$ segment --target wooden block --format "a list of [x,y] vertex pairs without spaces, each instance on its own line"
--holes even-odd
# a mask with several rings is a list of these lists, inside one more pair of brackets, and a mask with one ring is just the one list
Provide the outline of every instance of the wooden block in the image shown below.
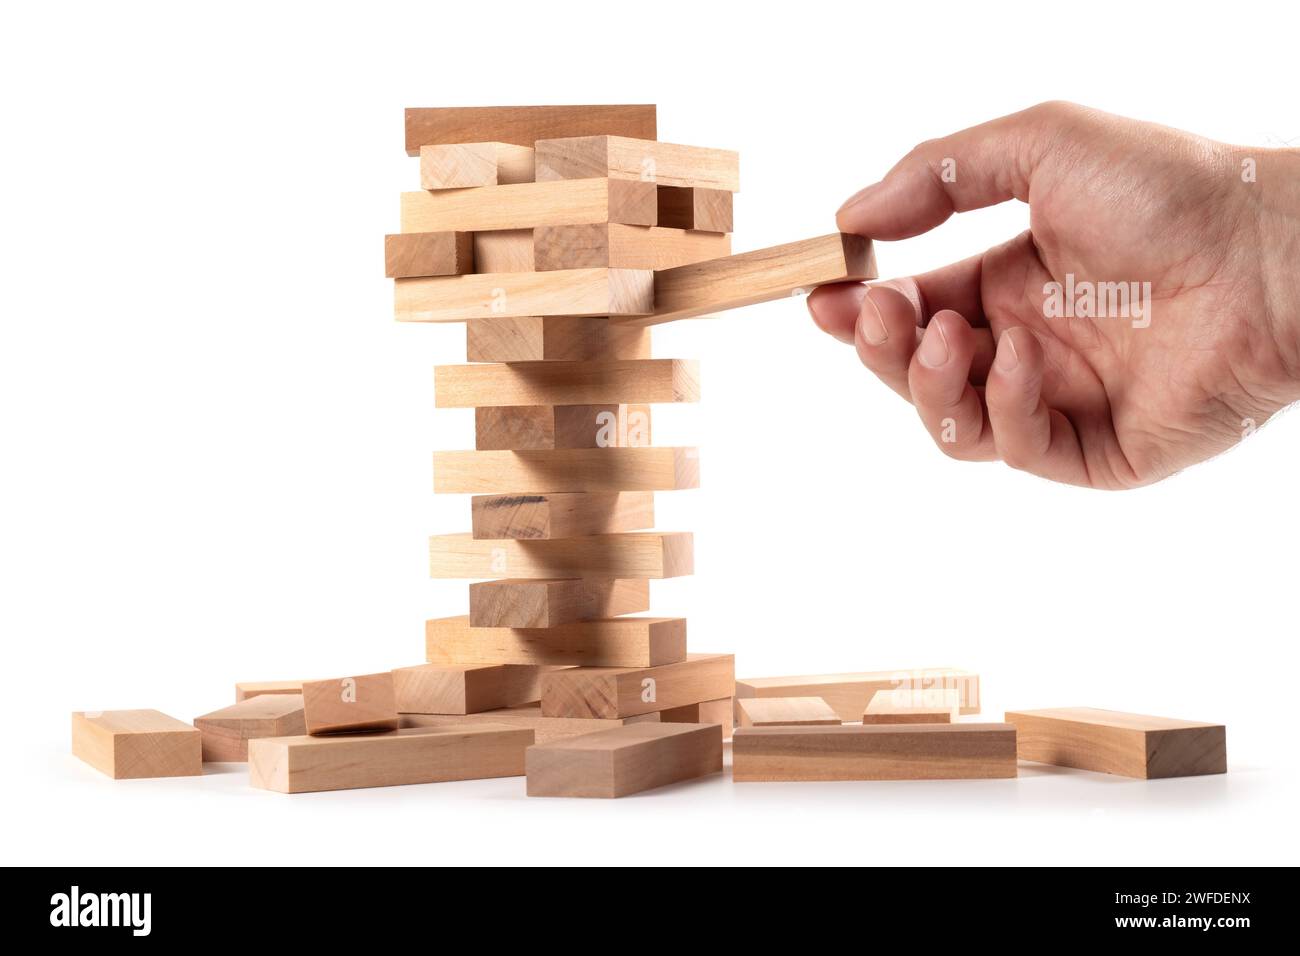
[[722,729],[724,741],[733,739],[733,698],[727,697],[714,700],[701,702],[663,710],[657,714],[661,722],[670,723],[687,723],[718,724]]
[[717,724],[634,723],[623,727],[529,747],[526,758],[528,796],[594,797],[615,798],[722,771],[722,735]]
[[799,294],[826,283],[874,278],[876,270],[870,239],[844,234],[831,235],[655,272],[655,311],[646,317],[623,317],[615,321],[634,325],[650,325],[712,313]]
[[938,689],[956,689],[960,696],[962,714],[979,713],[979,676],[968,671],[951,668],[926,668],[895,671],[738,679],[735,692],[736,698],[814,696],[823,698],[843,721],[858,721],[877,691],[898,690],[924,691]]
[[426,233],[406,233],[385,236],[385,275],[390,278],[448,276],[474,272],[473,235],[467,232],[430,232]]
[[606,318],[572,316],[483,317],[467,324],[467,360],[471,362],[593,361],[643,360],[651,357],[650,329],[626,327],[612,323]]
[[303,698],[302,694],[266,694],[254,697],[196,718],[193,725],[200,731],[202,742],[202,754],[204,762],[242,762],[247,760],[248,739],[300,735],[305,733]]
[[493,663],[641,667],[672,663],[686,658],[686,621],[682,618],[624,617],[577,622],[550,628],[471,628],[468,616],[460,616],[426,621],[426,657],[432,663]]
[[645,270],[585,269],[548,272],[497,273],[396,279],[394,283],[395,318],[399,321],[439,322],[475,320],[497,316],[570,315],[587,316],[629,316],[650,313],[653,309],[653,273]]
[[649,585],[646,579],[623,579],[571,578],[567,579],[508,579],[470,584],[470,622],[472,627],[512,627],[545,628],[586,619],[612,617],[649,611]]
[[1088,708],[1059,708],[1006,713],[1005,720],[1017,728],[1020,759],[1144,779],[1226,773],[1226,728],[1221,725]]
[[496,141],[531,146],[539,139],[605,134],[655,139],[657,135],[656,106],[651,105],[604,105],[408,108],[405,112],[406,148],[408,155],[417,156],[424,145],[485,141]]
[[576,493],[474,496],[471,500],[473,537],[481,540],[504,539],[538,540],[618,533],[648,529],[654,526],[653,494],[648,492]]
[[402,192],[400,198],[401,232],[471,231],[516,230],[541,226],[612,222],[647,226],[656,225],[658,204],[655,184],[611,179],[584,179],[558,182],[525,183],[436,192]]
[[534,181],[534,150],[529,146],[497,142],[479,142],[432,145],[424,145],[419,150],[421,188],[431,190],[526,183]]
[[403,727],[441,726],[489,723],[530,729],[535,733],[537,744],[606,730],[632,723],[658,722],[661,716],[656,713],[616,719],[574,718],[555,718],[543,716],[539,703],[460,716],[416,714],[402,714]]
[[549,673],[542,678],[541,707],[546,716],[596,717],[613,718],[664,710],[728,695],[734,686],[734,655],[695,653],[677,663],[645,668],[623,667],[578,667]]
[[1016,777],[1016,728],[1009,724],[987,723],[956,724],[866,725],[737,728],[732,739],[734,782],[1006,778]]
[[440,451],[433,454],[435,493],[544,494],[555,492],[603,492],[677,490],[699,487],[698,451],[693,448],[650,447],[646,448],[608,448],[523,451]]
[[133,710],[73,712],[71,720],[71,749],[75,756],[113,779],[130,779],[198,775],[202,773],[201,734],[190,725],[155,710]]
[[240,682],[235,684],[235,703],[261,695],[272,694],[301,694],[303,681],[293,681],[253,682]]
[[531,580],[553,578],[669,578],[693,574],[693,535],[688,532],[636,532],[630,533],[523,541],[512,539],[477,539],[468,534],[430,536],[430,576],[436,578],[492,578],[500,575]]
[[540,450],[560,448],[645,447],[651,444],[650,411],[649,405],[609,404],[589,405],[550,405],[482,406],[475,409],[476,450]]
[[615,223],[590,223],[579,225],[543,226],[535,229],[533,235],[534,267],[540,271],[605,267],[660,270],[695,262],[728,256],[731,251],[731,237],[714,233],[656,226],[640,226]]
[[729,233],[733,231],[733,193],[724,190],[662,185],[658,187],[658,226],[689,230],[698,230],[705,233]]
[[738,154],[733,151],[667,143],[645,138],[605,135],[545,139],[534,142],[537,181],[576,180],[601,177],[649,182],[665,185],[717,189],[735,192],[739,190]]
[[[517,273],[534,271],[534,229],[516,229],[473,232],[472,237],[472,271],[479,273]],[[482,321],[507,321],[504,319],[479,320]]]
[[547,668],[532,666],[500,665],[424,665],[394,669],[393,674],[396,707],[399,713],[465,715],[536,702],[540,700],[540,677]]
[[535,740],[531,730],[483,722],[473,725],[400,729],[382,733],[262,738],[249,742],[250,786],[285,793],[310,792],[516,776],[524,772],[524,752]]
[[863,724],[918,723],[949,723],[956,719],[961,710],[961,693],[955,689],[940,689],[906,690],[880,690],[870,698],[861,719]]
[[317,681],[304,682],[302,687],[306,732],[311,735],[396,729],[398,723],[393,677],[391,671],[373,674]]
[[555,361],[491,364],[447,365],[435,367],[435,405],[440,408],[535,405],[577,405],[669,403],[699,401],[699,362],[676,359],[646,359],[625,361],[561,362]]
[[838,725],[842,723],[841,718],[821,697],[781,697],[777,698],[751,698],[736,700],[737,724],[741,727]]

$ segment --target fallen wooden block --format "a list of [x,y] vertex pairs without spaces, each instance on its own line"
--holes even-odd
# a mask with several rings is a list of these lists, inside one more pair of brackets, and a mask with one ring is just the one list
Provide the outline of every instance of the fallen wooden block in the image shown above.
[[628,361],[561,362],[555,361],[507,364],[480,364],[436,366],[434,376],[436,408],[497,406],[632,404],[692,402],[700,400],[699,365],[695,361],[671,359],[648,359]]
[[534,150],[529,146],[498,142],[477,142],[424,145],[419,150],[421,187],[427,190],[501,185],[534,182]]
[[466,715],[537,702],[540,698],[540,679],[545,667],[506,665],[424,665],[394,669],[393,674],[396,708],[400,714]]
[[656,183],[661,185],[710,188],[735,192],[739,190],[738,154],[733,151],[660,142],[652,138],[636,138],[613,135],[554,138],[534,141],[537,181],[578,180],[599,177]]
[[246,762],[248,740],[254,738],[298,735],[306,733],[303,712],[303,698],[301,694],[269,694],[256,696],[196,718],[193,723],[201,735],[203,762]]
[[615,325],[606,318],[562,316],[494,317],[467,322],[467,360],[471,362],[591,361],[619,361],[649,359],[651,355],[650,329]]
[[[698,261],[727,256],[731,253],[731,237],[708,232],[658,226],[641,226],[616,223],[589,223],[578,225],[544,226],[536,228],[533,233],[534,268],[541,271],[605,267],[614,268],[663,270]],[[730,201],[731,193],[720,193]]]
[[555,182],[524,183],[439,192],[403,192],[400,198],[401,232],[482,231],[528,229],[545,226],[611,222],[648,226],[656,224],[658,203],[655,184],[614,179],[584,179]]
[[1020,759],[1143,779],[1226,773],[1226,728],[1221,725],[1088,708],[1059,708],[1006,713],[1005,720],[1017,728]]
[[739,727],[733,735],[733,778],[736,782],[1004,778],[1016,777],[1016,728],[1009,724],[967,723],[963,724],[853,725],[810,727]]
[[[733,194],[727,190],[661,185],[658,189],[658,226],[663,227],[674,227],[687,230],[696,230],[706,233],[730,233],[733,229]],[[730,254],[729,250],[718,255],[723,256]]]
[[544,450],[560,448],[645,447],[651,444],[650,406],[641,404],[586,404],[582,405],[540,405],[484,406],[475,408],[475,446],[477,450]]
[[653,494],[649,492],[614,492],[610,493],[575,493],[508,495],[480,495],[471,499],[473,538],[485,540],[498,539],[535,540],[618,533],[648,529],[654,526]]
[[646,579],[569,578],[565,579],[507,579],[470,584],[470,623],[472,627],[526,627],[545,628],[586,619],[612,617],[649,611],[649,585]]
[[715,700],[702,702],[671,708],[658,712],[659,721],[666,723],[685,723],[716,724],[721,727],[724,741],[733,739],[733,698],[727,697]]
[[155,710],[132,710],[73,712],[71,720],[71,749],[75,756],[113,779],[132,779],[198,775],[202,773],[201,734],[194,727]]
[[381,733],[327,736],[302,736],[254,739],[249,744],[250,786],[285,793],[310,792],[516,776],[524,772],[524,752],[535,740],[531,730],[487,723],[477,725],[402,729]]
[[445,276],[473,273],[474,267],[472,234],[467,232],[431,232],[385,235],[385,275],[390,278]]
[[541,682],[541,708],[546,716],[614,718],[653,712],[719,698],[728,695],[734,685],[734,655],[693,653],[680,662],[654,667],[577,667],[545,674]]
[[562,106],[539,106],[409,108],[405,110],[406,152],[412,156],[418,155],[423,145],[486,141],[497,141],[532,146],[536,140],[604,134],[653,139],[657,136],[655,105],[588,105]]
[[487,723],[531,729],[535,734],[537,744],[606,730],[632,723],[647,722],[658,722],[660,715],[656,713],[613,719],[546,717],[541,714],[540,703],[526,705],[460,716],[420,714],[402,714],[403,727],[432,727]]
[[301,694],[303,682],[298,680],[290,681],[250,682],[240,682],[235,684],[235,703],[258,696],[270,694]]
[[311,735],[396,729],[398,722],[393,679],[391,671],[373,674],[317,681],[305,681],[302,686],[306,733]]
[[717,724],[634,723],[623,727],[528,747],[526,758],[528,796],[586,797],[615,798],[722,771],[722,734]]
[[485,663],[642,667],[673,663],[686,658],[686,621],[682,618],[628,617],[590,620],[545,628],[471,628],[468,615],[430,620],[426,624],[426,658],[430,663],[445,664]]
[[699,487],[699,461],[697,448],[638,447],[507,451],[437,451],[433,456],[435,493],[548,494],[558,492],[603,492],[680,490]]
[[979,676],[973,673],[955,668],[927,668],[914,670],[737,679],[735,698],[816,696],[825,700],[843,721],[858,721],[876,692],[890,690],[911,690],[956,689],[960,696],[962,714],[979,713]]
[[430,576],[437,578],[491,578],[498,575],[530,579],[563,578],[644,578],[659,579],[693,574],[693,535],[688,532],[637,532],[633,533],[526,541],[510,539],[482,540],[467,534],[430,536]]
[[842,718],[820,697],[782,697],[778,698],[755,698],[736,700],[738,727],[840,725]]
[[863,724],[934,723],[949,723],[956,719],[961,709],[961,695],[956,689],[904,690],[879,690],[868,702],[861,719]]
[[646,314],[654,310],[653,273],[642,270],[612,269],[583,269],[563,271],[479,274],[394,279],[394,314],[398,321],[443,322],[474,320],[496,316],[531,316],[554,315],[599,316]]
[[534,230],[528,228],[522,229],[482,231],[472,233],[472,271],[478,273],[517,273],[534,271]]

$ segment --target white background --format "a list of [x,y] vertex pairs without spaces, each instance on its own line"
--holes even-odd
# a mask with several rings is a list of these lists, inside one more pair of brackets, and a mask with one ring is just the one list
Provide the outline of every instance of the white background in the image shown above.
[[[993,465],[953,463],[934,448],[911,410],[812,325],[801,301],[782,301],[655,330],[655,355],[702,360],[703,403],[656,410],[656,443],[702,446],[702,489],[658,495],[659,527],[696,533],[696,577],[654,584],[654,611],[687,616],[693,649],[736,652],[741,676],[957,665],[983,674],[986,716],[1011,708],[1086,705],[1227,723],[1229,775],[1148,783],[1027,765],[1017,781],[733,786],[728,776],[611,802],[526,800],[520,779],[290,797],[248,789],[242,769],[177,780],[112,782],[68,755],[70,710],[154,707],[186,720],[231,702],[234,681],[354,674],[421,662],[423,620],[466,610],[466,584],[426,579],[426,534],[468,530],[468,498],[431,495],[431,449],[472,447],[472,412],[433,410],[431,366],[464,360],[462,327],[396,325],[381,262],[382,234],[397,230],[397,192],[417,187],[417,161],[403,154],[403,106],[655,101],[661,140],[740,150],[735,251],[831,232],[836,206],[918,142],[1054,97],[1260,146],[1296,137],[1294,24],[1263,6],[869,4],[804,2],[795,7],[650,4],[179,5],[35,5],[7,11],[0,60],[3,95],[2,602],[6,673],[5,859],[66,864],[302,862],[448,862],[1295,863],[1296,496],[1300,417],[1284,416],[1229,455],[1148,489],[1114,495],[1057,486]],[[883,276],[928,269],[998,243],[1028,225],[1023,205],[966,214],[923,238],[877,248]]]

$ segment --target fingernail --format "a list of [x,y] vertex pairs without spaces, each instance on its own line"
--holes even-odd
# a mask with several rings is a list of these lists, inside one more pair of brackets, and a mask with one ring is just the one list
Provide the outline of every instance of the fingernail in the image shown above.
[[995,359],[995,366],[1002,372],[1010,372],[1017,368],[1019,360],[1011,335],[1005,331],[999,338]]
[[937,319],[932,319],[923,335],[921,343],[917,351],[917,356],[921,364],[929,368],[938,368],[945,364],[949,355],[948,345],[940,323]]
[[837,212],[843,212],[866,201],[872,192],[881,184],[877,183],[866,187],[860,190],[843,203]]
[[880,346],[888,340],[888,332],[880,312],[872,298],[869,286],[862,300],[858,322],[858,327],[864,339],[872,346]]

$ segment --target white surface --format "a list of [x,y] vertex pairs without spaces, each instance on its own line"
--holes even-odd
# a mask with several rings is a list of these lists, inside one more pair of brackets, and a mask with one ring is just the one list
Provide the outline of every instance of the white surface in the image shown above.
[[[9,863],[339,862],[485,862],[1238,863],[1295,861],[1296,496],[1300,417],[1286,416],[1225,457],[1141,492],[1103,495],[941,456],[904,405],[789,300],[656,330],[656,354],[703,360],[704,403],[656,411],[656,443],[702,446],[703,488],[658,496],[660,527],[696,532],[697,576],[653,585],[655,612],[688,616],[693,649],[736,651],[742,676],[953,664],[981,672],[987,716],[1011,707],[1089,705],[1228,723],[1231,773],[1224,777],[1144,783],[1027,765],[1018,781],[734,786],[727,777],[616,802],[525,800],[522,779],[290,797],[246,789],[242,771],[166,781],[110,782],[66,753],[70,710],[155,707],[185,720],[230,702],[232,682],[362,672],[419,662],[424,618],[464,612],[465,584],[425,578],[425,535],[468,529],[468,499],[430,494],[430,450],[472,446],[472,413],[432,410],[431,365],[464,360],[461,328],[396,326],[380,258],[381,235],[397,227],[397,192],[417,186],[416,161],[403,156],[402,107],[530,102],[658,102],[660,139],[740,150],[736,251],[831,232],[837,204],[882,173],[915,142],[1057,96],[1249,144],[1295,138],[1293,30],[1265,8],[1105,6],[857,5],[840,2],[726,16],[707,4],[458,7],[441,3],[336,12],[321,7],[36,6],[8,13],[0,69],[6,91],[0,429],[3,435],[0,631],[6,644],[4,840]],[[927,237],[878,248],[885,275],[920,271],[978,251],[1025,228],[1024,206],[963,215]]]

